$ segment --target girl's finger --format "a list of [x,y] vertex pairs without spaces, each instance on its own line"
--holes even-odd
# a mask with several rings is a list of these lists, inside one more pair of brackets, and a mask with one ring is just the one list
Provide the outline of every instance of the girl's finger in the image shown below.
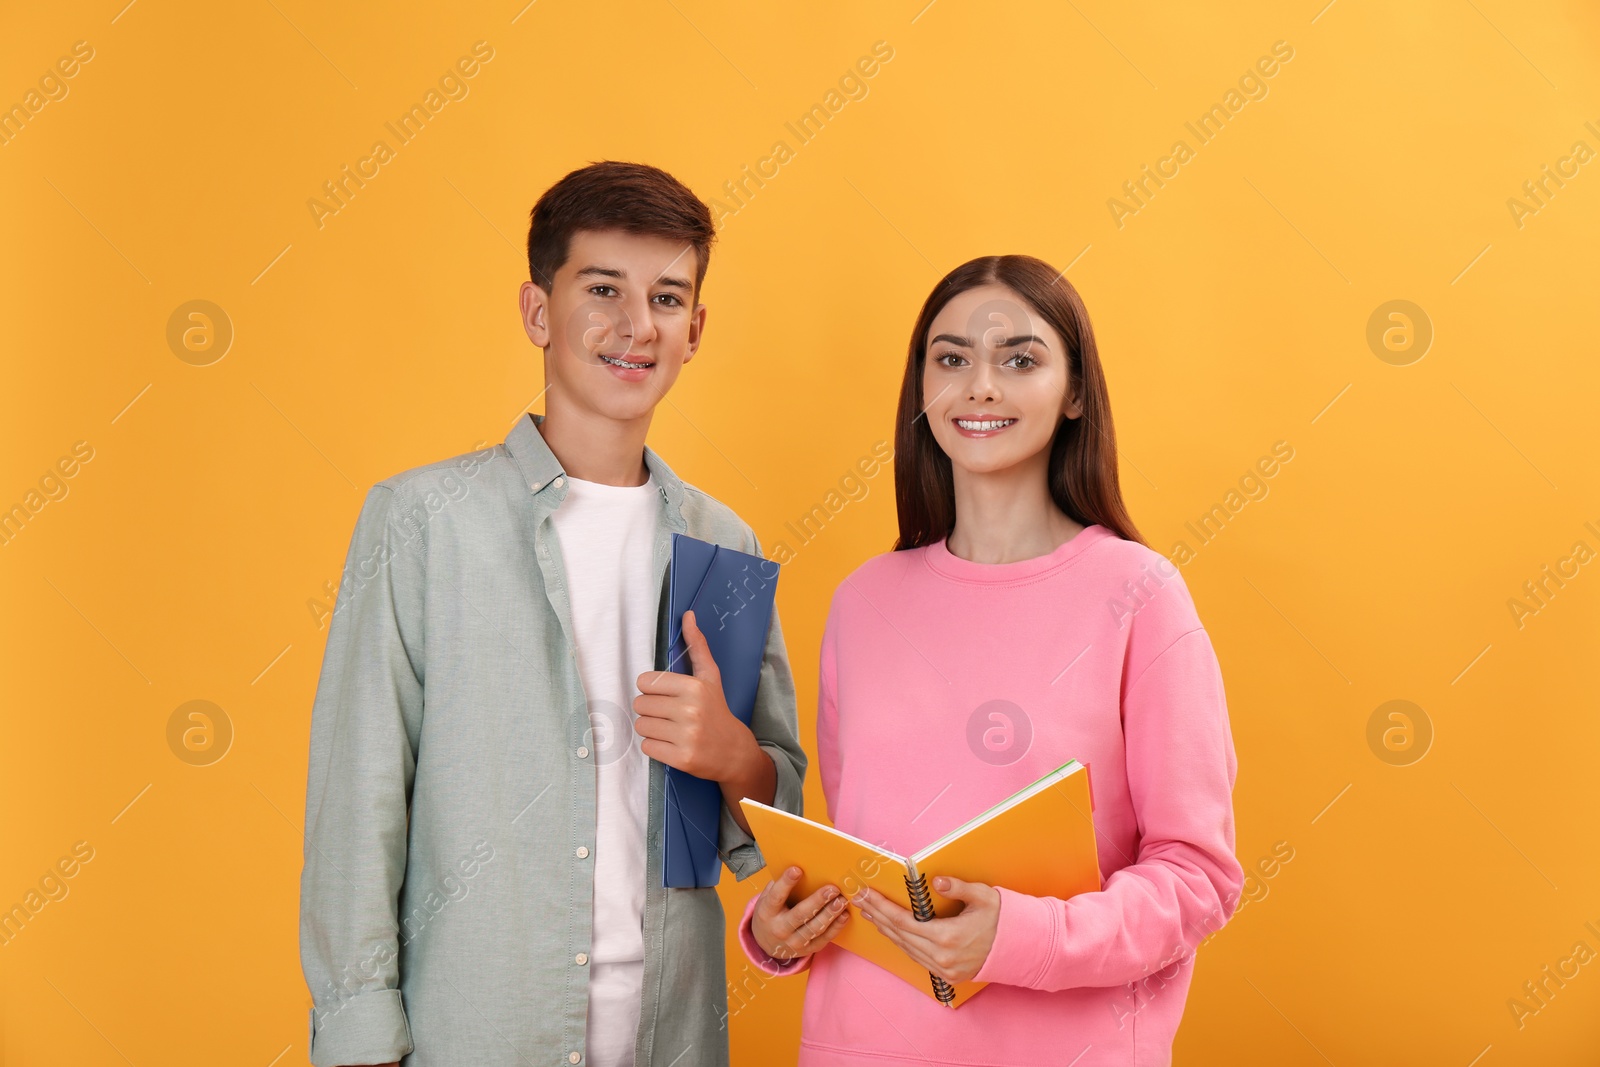
[[822,888],[789,908],[789,933],[793,933],[815,918],[833,901],[840,898],[834,886],[822,886]]
[[803,874],[799,867],[790,866],[776,878],[770,880],[761,893],[761,899],[757,904],[756,915],[770,922],[776,920],[787,908],[787,895]]
[[891,928],[897,931],[903,936],[925,942],[929,941],[925,932],[925,925],[917,920],[912,912],[880,896],[876,898],[883,903],[871,903],[866,909],[880,928]]
[[[910,911],[870,888],[865,888],[859,896],[861,910],[878,928],[887,934],[892,931],[900,937],[920,944],[925,952],[932,951],[935,945],[927,932],[928,924],[919,922]],[[936,924],[944,920],[932,920]]]
[[839,934],[850,919],[850,908],[844,908],[835,916],[826,928],[809,942],[807,948],[807,952],[816,952],[829,943]]
[[826,903],[811,917],[796,929],[794,938],[797,942],[805,943],[814,939],[830,926],[840,913],[846,909],[843,897],[835,896]]
[[878,930],[893,944],[914,961],[926,967],[925,957],[919,948],[911,943],[903,933],[896,928],[879,923],[874,923]]
[[919,936],[894,929],[892,938],[905,954],[919,965],[930,971],[938,969],[932,958],[933,945]]

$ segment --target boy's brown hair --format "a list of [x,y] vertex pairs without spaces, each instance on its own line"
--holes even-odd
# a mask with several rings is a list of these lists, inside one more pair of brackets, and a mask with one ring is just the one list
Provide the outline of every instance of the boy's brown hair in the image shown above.
[[710,210],[692,191],[667,172],[651,165],[604,160],[570,172],[548,189],[532,209],[527,248],[531,281],[549,294],[556,273],[567,259],[573,234],[580,231],[611,230],[668,238],[692,247],[697,257],[694,294],[696,300],[706,272],[715,230]]

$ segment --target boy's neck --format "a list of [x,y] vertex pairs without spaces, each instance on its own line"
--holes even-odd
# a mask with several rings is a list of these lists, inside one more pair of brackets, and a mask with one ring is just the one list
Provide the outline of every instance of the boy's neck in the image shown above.
[[565,410],[558,404],[550,403],[542,421],[536,425],[545,442],[570,477],[615,486],[637,486],[645,484],[650,474],[644,460],[644,450],[651,416],[626,422]]

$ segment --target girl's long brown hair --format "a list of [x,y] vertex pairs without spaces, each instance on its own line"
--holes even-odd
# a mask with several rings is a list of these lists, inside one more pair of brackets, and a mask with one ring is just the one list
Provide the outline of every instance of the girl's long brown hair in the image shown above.
[[929,328],[934,318],[957,294],[993,283],[1009,288],[1057,331],[1068,347],[1070,381],[1079,386],[1083,412],[1077,419],[1062,419],[1053,438],[1047,476],[1053,501],[1068,516],[1082,525],[1100,524],[1125,539],[1145,544],[1126,511],[1119,485],[1114,429],[1107,388],[1089,316],[1077,291],[1059,272],[1037,258],[1024,255],[978,257],[954,269],[937,284],[923,305],[912,331],[898,407],[894,464],[899,531],[894,550],[911,549],[935,543],[951,534],[956,518],[951,462],[936,441],[924,415],[923,374]]

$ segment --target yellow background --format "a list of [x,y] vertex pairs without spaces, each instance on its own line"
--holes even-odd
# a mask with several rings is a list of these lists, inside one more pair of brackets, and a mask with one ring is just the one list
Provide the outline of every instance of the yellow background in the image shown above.
[[[540,361],[516,319],[527,211],[550,182],[591,159],[628,158],[663,165],[708,199],[787,139],[794,157],[722,225],[704,296],[710,308],[706,346],[659,412],[650,438],[681,474],[737,508],[770,547],[891,430],[908,325],[935,279],[972,255],[1026,251],[1066,268],[1091,310],[1110,382],[1129,508],[1152,545],[1166,552],[1280,439],[1295,455],[1183,570],[1223,664],[1238,755],[1238,855],[1250,867],[1284,841],[1294,854],[1202,953],[1176,1051],[1177,1063],[1510,1065],[1590,1063],[1600,1039],[1600,962],[1590,962],[1519,1028],[1506,1002],[1600,928],[1594,662],[1600,568],[1591,562],[1519,627],[1506,603],[1600,525],[1593,447],[1595,238],[1600,227],[1600,163],[1590,162],[1519,228],[1506,202],[1600,127],[1600,19],[1590,5],[1477,1],[1188,5],[935,3],[767,5],[661,0],[600,8],[558,0],[385,8],[278,0],[232,4],[10,4],[0,19],[0,105],[18,101],[81,39],[95,55],[0,153],[0,323],[6,382],[0,426],[0,508],[19,502],[78,440],[95,455],[0,553],[4,711],[0,756],[0,907],[10,908],[79,840],[95,855],[0,953],[0,1044],[6,1064],[303,1064],[307,1011],[295,936],[308,721],[325,635],[306,604],[337,578],[365,487],[397,471],[496,441],[542,390]],[[882,473],[788,565],[780,599],[810,749],[816,650],[831,589],[895,532],[891,475]],[[480,39],[495,58],[320,229],[307,204]],[[760,988],[730,1020],[735,1063],[792,1063],[802,988],[797,981]],[[236,735],[220,762],[192,767],[167,747],[167,719],[194,698],[223,707]],[[168,348],[167,319],[193,298],[217,303],[236,330],[224,359],[194,367]],[[1421,361],[1393,366],[1367,346],[1368,316],[1394,298],[1420,305],[1436,334]],[[1421,761],[1395,767],[1367,745],[1368,718],[1393,698],[1420,706],[1435,736]],[[1281,39],[1295,54],[1209,145],[1184,131]],[[808,145],[784,131],[882,39],[894,54]],[[1196,155],[1120,229],[1106,202],[1183,137]],[[731,916],[763,878],[724,887]]]

